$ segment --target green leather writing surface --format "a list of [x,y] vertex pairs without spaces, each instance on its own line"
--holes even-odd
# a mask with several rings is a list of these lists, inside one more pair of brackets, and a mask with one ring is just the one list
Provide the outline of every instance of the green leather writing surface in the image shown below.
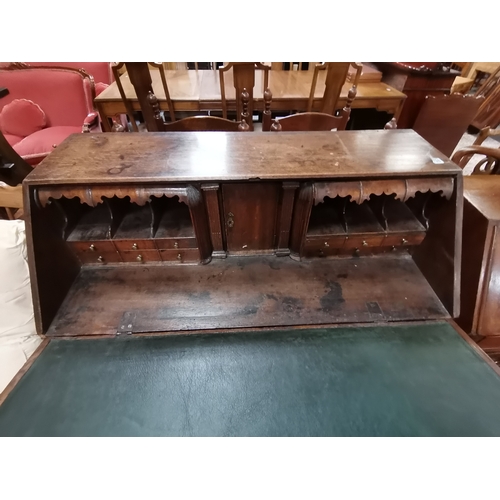
[[500,435],[500,378],[447,323],[429,325],[369,327],[167,337],[81,340],[52,340],[0,408],[0,435],[5,436],[476,436]]

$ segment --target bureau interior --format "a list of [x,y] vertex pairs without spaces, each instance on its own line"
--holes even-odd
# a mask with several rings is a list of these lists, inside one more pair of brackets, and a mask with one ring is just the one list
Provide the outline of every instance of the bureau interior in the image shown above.
[[[170,333],[270,327],[439,319],[456,315],[457,255],[457,190],[422,189],[406,195],[365,190],[363,198],[345,190],[338,195],[320,184],[298,183],[293,203],[285,204],[283,192],[275,203],[276,213],[264,213],[253,199],[244,200],[247,223],[259,226],[258,217],[274,222],[275,249],[286,231],[284,211],[289,204],[289,257],[269,254],[268,248],[221,259],[210,258],[214,223],[213,210],[215,205],[222,231],[222,241],[227,250],[227,231],[233,228],[224,217],[224,200],[220,198],[211,208],[203,197],[198,214],[183,196],[144,193],[142,197],[133,199],[129,196],[99,196],[90,201],[85,194],[48,196],[41,202],[31,189],[31,226],[39,308],[36,312],[37,328],[41,333],[54,336],[115,335],[119,333]],[[303,189],[313,193],[306,211],[301,208]],[[274,182],[271,191],[263,181],[263,192],[280,192],[280,183]],[[256,183],[253,192],[258,194],[259,187]]]

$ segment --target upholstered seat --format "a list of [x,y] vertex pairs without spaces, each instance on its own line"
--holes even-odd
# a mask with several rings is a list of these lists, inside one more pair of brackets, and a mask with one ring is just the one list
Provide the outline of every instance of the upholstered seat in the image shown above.
[[0,130],[17,153],[32,165],[36,165],[66,138],[73,133],[89,132],[93,129],[100,130],[98,126],[98,116],[93,107],[93,99],[95,95],[95,87],[92,77],[84,71],[66,68],[19,66],[0,67],[0,86],[8,88],[9,94],[0,99]]

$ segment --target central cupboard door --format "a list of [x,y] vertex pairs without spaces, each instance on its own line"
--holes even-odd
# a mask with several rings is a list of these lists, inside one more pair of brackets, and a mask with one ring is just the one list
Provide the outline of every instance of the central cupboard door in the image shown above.
[[275,247],[276,224],[280,185],[276,183],[250,183],[225,184],[222,186],[225,234],[226,234],[227,249],[229,253],[271,253]]

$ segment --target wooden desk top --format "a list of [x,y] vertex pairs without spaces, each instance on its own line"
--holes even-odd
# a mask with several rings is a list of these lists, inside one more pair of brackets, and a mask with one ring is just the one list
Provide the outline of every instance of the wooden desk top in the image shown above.
[[259,179],[287,179],[336,178],[354,175],[377,177],[461,174],[461,169],[430,145],[412,130],[368,130],[364,131],[318,132],[245,133],[206,132],[74,134],[67,139],[27,177],[27,184],[69,184],[213,181]]
[[[165,72],[171,99],[175,101],[221,101],[219,71],[169,70]],[[273,100],[308,99],[314,72],[304,71],[270,71],[269,86],[273,94]],[[381,81],[377,83],[359,83],[356,99],[403,99],[407,96]],[[113,83],[95,99],[96,103],[114,101],[122,101],[116,83]],[[152,84],[154,92],[160,100],[165,99],[165,95],[158,70],[151,70]],[[127,99],[137,100],[136,94],[127,73],[121,76],[121,80]],[[254,94],[254,99],[263,100],[263,71],[256,71]],[[225,77],[225,85],[226,99],[235,101],[235,92],[232,74],[230,70]],[[326,72],[322,71],[319,75],[315,94],[315,98],[319,99],[323,96]],[[346,98],[352,84],[346,82],[341,93],[341,98]]]
[[471,176],[464,176],[464,197],[471,203],[488,219],[494,221],[500,221],[500,176],[490,175],[473,175]]

